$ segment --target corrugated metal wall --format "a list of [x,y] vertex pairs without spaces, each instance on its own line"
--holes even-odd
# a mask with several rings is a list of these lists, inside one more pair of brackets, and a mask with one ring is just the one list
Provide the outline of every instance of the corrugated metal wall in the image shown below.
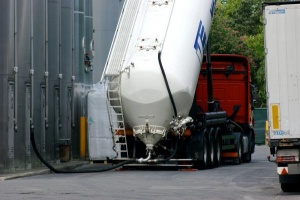
[[[86,116],[86,93],[93,83],[99,81],[107,55],[123,2],[123,0],[12,0],[10,1],[0,1],[0,93],[0,171],[13,171],[33,168],[42,165],[33,152],[30,142],[30,126],[34,127],[36,144],[41,154],[47,160],[59,160],[59,144],[66,144],[72,148],[73,159],[79,157],[79,116]],[[84,66],[84,57],[86,52],[90,58],[95,60],[93,68]],[[103,32],[95,32],[93,26],[96,21],[100,22],[105,17],[105,24],[99,24],[99,30]],[[96,43],[93,39],[95,33],[99,33],[97,41],[105,41]],[[99,50],[93,58],[93,49],[97,46]],[[97,19],[93,21],[93,14],[98,11]]]
[[[9,79],[14,78],[12,73],[14,62],[14,6],[13,1],[0,1],[0,24],[2,28],[0,30],[0,53],[1,57],[0,62],[0,76],[1,80],[0,87],[0,106],[1,110],[0,115],[0,150],[0,165],[1,169],[9,168],[9,164],[13,166],[13,162],[14,154],[11,152],[13,151],[12,146],[14,134],[13,127],[13,112],[12,114],[13,96],[8,96],[12,88],[9,88]],[[9,107],[8,102],[11,102]]]

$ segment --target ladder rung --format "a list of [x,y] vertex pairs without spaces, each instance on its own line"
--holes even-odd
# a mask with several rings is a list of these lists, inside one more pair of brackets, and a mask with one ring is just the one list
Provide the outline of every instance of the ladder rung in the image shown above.
[[[123,129],[115,129],[113,130],[116,134],[118,132],[118,135],[119,134],[121,133],[119,132],[118,131],[122,130],[121,134],[122,132],[123,134],[125,130]],[[122,137],[124,137],[123,135]],[[120,135],[120,136],[121,136],[122,135]]]
[[118,89],[110,90],[109,89],[106,91],[111,92],[118,92],[119,90]]
[[112,123],[122,123],[123,125],[123,121],[112,121]]
[[123,116],[123,114],[121,113],[112,113],[112,115],[117,116]]
[[[121,114],[117,114],[119,115],[113,115],[111,116],[118,117],[122,117],[120,120],[123,120],[123,116],[122,118],[123,115]],[[122,123],[124,123],[123,121]],[[114,122],[115,122],[115,121],[114,120]]]
[[110,106],[113,108],[121,108],[123,106]]

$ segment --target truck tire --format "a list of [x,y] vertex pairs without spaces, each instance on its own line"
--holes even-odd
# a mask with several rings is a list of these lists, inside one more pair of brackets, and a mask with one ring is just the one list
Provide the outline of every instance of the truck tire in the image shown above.
[[237,145],[236,143],[237,147],[237,154],[238,154],[237,158],[234,158],[234,164],[238,164],[237,165],[241,163],[242,161],[242,148],[243,150],[242,146],[243,148],[242,144],[242,140],[241,135],[237,141]]
[[204,136],[203,143],[203,161],[201,163],[201,168],[203,169],[207,169],[209,165],[209,143],[206,136]]
[[249,135],[248,142],[249,140],[248,148],[249,146],[248,151],[248,152],[244,154],[243,155],[243,159],[242,157],[243,162],[247,163],[251,162],[252,158],[252,137],[253,139],[252,134],[251,132]]
[[198,169],[204,169],[208,168],[208,160],[209,154],[208,156],[209,148],[207,137],[207,133],[206,129],[205,129],[200,132],[198,132],[198,139],[193,142],[193,159],[194,159],[193,163],[195,168]]
[[215,155],[215,151],[216,147],[215,145],[215,141],[214,137],[215,137],[214,133],[214,129],[210,129],[209,134],[208,136],[207,134],[207,139],[208,139],[207,143],[208,147],[207,145],[208,152],[207,150],[208,154],[207,165],[208,168],[212,168],[214,167]]
[[252,158],[252,156],[251,152],[248,152],[248,154],[247,152],[243,158],[243,162],[247,163],[251,162]]
[[[215,153],[214,158],[214,167],[219,167],[221,163],[221,143],[220,139],[218,135],[216,135],[214,143],[214,155]],[[218,134],[217,132],[216,134]]]
[[198,160],[194,161],[194,166],[198,169],[207,169],[208,167],[208,163],[209,157],[208,152],[209,154],[209,147],[206,135],[205,136],[204,134],[203,139],[201,146],[202,150],[202,155],[200,157],[204,158],[202,160]]
[[252,153],[250,152],[246,152],[248,153],[243,154],[242,160],[244,163],[248,163],[251,162],[252,158]]

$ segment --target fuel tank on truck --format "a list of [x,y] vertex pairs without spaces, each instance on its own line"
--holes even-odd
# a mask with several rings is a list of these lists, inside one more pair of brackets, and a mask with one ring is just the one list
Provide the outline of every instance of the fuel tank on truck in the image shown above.
[[[163,1],[127,0],[124,5],[123,12],[119,20],[118,26],[105,68],[102,79],[110,76],[119,75],[119,84],[125,123],[132,128],[135,134],[142,134],[146,132],[154,134],[159,134],[163,137],[168,130],[172,127],[172,121],[177,118],[179,123],[185,123],[190,120],[185,120],[189,113],[193,100],[204,52],[212,21],[216,0],[165,0]],[[159,63],[159,52],[161,55],[161,66]],[[174,98],[174,106],[172,105],[171,98]],[[169,95],[167,85],[169,86],[170,93]],[[160,140],[159,136],[156,140]],[[163,75],[164,70],[165,78]]]

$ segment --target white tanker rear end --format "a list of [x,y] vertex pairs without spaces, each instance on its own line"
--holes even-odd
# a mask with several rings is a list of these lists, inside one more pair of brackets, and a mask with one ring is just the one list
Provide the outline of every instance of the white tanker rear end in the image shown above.
[[216,0],[161,0],[155,1],[151,0],[127,0],[124,4],[123,12],[121,16],[110,52],[102,79],[113,77],[108,80],[116,80],[120,78],[120,82],[119,86],[124,117],[127,128],[132,128],[135,136],[142,140],[145,144],[148,150],[152,150],[153,146],[165,136],[171,129],[178,133],[184,130],[185,124],[192,120],[188,116],[193,100],[199,74],[201,64],[212,21]]

